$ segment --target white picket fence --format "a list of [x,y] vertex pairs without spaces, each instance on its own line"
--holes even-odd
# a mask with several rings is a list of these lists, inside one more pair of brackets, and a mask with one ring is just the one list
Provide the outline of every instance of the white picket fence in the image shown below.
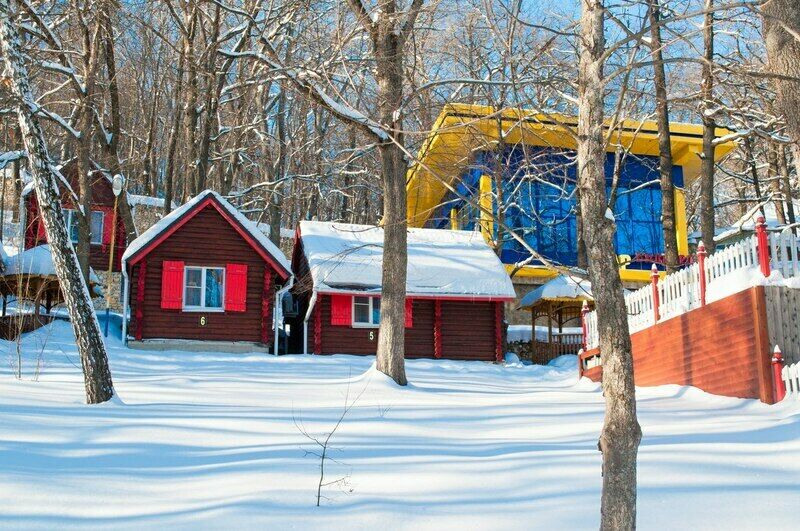
[[786,388],[786,397],[800,400],[800,363],[794,363],[796,364],[786,366],[782,369],[781,376]]
[[[701,306],[700,263],[694,264],[660,279],[658,283],[659,321],[678,316]],[[715,282],[719,287],[726,277],[730,277],[735,273],[748,269],[758,270],[759,266],[757,236],[753,236],[717,252],[705,259],[704,273],[707,287]],[[800,276],[800,239],[789,231],[767,235],[771,267],[773,271],[780,271],[785,278]],[[652,285],[647,285],[625,296],[630,333],[638,332],[655,324],[656,318]],[[599,347],[599,334],[596,311],[587,314],[586,319],[587,336],[586,347],[590,349]]]
[[771,264],[772,270],[779,270],[785,278],[800,276],[800,247],[798,244],[798,238],[790,231],[784,231],[780,233],[769,234],[769,239]]

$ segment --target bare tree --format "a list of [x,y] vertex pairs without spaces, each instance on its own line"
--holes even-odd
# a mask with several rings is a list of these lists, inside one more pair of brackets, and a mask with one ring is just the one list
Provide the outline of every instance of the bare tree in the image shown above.
[[582,0],[578,89],[578,122],[577,145],[581,210],[584,217],[583,229],[589,263],[589,274],[596,303],[601,352],[603,357],[603,391],[606,401],[606,413],[598,447],[603,455],[603,488],[601,504],[601,529],[608,530],[634,529],[636,525],[636,460],[641,431],[637,420],[631,343],[625,302],[613,242],[616,227],[609,209],[606,195],[604,123],[604,88],[608,82],[603,73],[606,54],[604,23],[606,9],[602,0]]
[[660,159],[659,164],[662,214],[661,218],[664,243],[664,255],[667,269],[671,271],[677,268],[679,259],[678,254],[675,212],[674,188],[672,175],[673,167],[666,71],[663,56],[663,45],[661,35],[661,9],[660,0],[648,0],[648,21],[650,25],[650,46],[653,59],[654,79],[656,102],[656,118],[658,126],[658,138]]
[[776,88],[776,105],[783,113],[788,133],[794,144],[795,165],[800,173],[800,4],[794,0],[768,0],[762,3],[761,10],[763,18],[763,33],[769,64],[769,70]]
[[715,212],[714,208],[715,136],[716,123],[710,111],[713,107],[714,87],[714,76],[713,72],[714,60],[714,0],[704,0],[706,12],[703,23],[703,32],[704,52],[702,68],[701,103],[703,130],[703,147],[701,165],[699,202],[700,218],[700,226],[702,239],[709,253],[713,253],[715,249]]
[[114,392],[106,351],[85,278],[82,274],[65,224],[57,182],[63,179],[54,168],[51,162],[42,130],[34,113],[37,107],[30,87],[19,35],[13,22],[14,18],[8,0],[0,0],[0,40],[7,74],[17,109],[20,131],[28,156],[28,162],[50,245],[53,261],[70,317],[83,368],[87,400],[91,404],[104,402],[110,399]]

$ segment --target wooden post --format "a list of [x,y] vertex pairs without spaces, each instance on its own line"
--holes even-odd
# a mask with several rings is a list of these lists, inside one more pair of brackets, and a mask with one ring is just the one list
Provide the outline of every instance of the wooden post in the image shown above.
[[272,321],[271,316],[271,305],[273,297],[272,290],[272,272],[269,266],[265,265],[264,279],[262,295],[261,322],[261,342],[268,345],[273,334],[271,325]]
[[659,290],[658,289],[659,273],[656,264],[653,264],[651,270],[651,280],[652,290],[653,306],[654,322],[658,323],[660,319],[660,314],[659,310],[660,304]]
[[144,314],[143,309],[145,285],[146,267],[146,259],[143,259],[140,264],[137,279],[136,307],[135,311],[136,325],[134,336],[137,341],[141,341],[143,337]]
[[584,299],[581,311],[581,317],[583,340],[582,347],[584,351],[588,349],[588,332],[587,317],[590,312],[588,302]]
[[700,300],[701,306],[706,306],[706,276],[705,261],[707,253],[704,243],[700,241],[697,248],[700,295]]
[[762,273],[765,277],[769,277],[771,273],[768,237],[766,229],[766,224],[764,216],[758,216],[756,224],[756,230],[758,249],[758,256],[760,268]]
[[776,345],[773,353],[772,362],[774,385],[773,385],[775,402],[780,402],[786,395],[786,387],[782,377],[782,372],[784,365],[784,360],[780,349],[778,345]]
[[496,345],[495,354],[496,362],[500,363],[504,361],[503,342],[502,338],[503,316],[503,308],[504,302],[497,301],[499,302],[495,302],[495,337]]
[[321,307],[324,295],[319,295],[314,311],[314,354],[318,355],[322,354],[322,314]]
[[442,313],[441,308],[441,300],[437,298],[434,302],[434,357],[438,359],[442,357],[442,345],[441,322]]

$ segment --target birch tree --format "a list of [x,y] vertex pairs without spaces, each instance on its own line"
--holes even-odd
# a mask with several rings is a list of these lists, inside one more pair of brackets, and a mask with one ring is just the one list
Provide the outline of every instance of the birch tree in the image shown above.
[[0,0],[0,45],[2,49],[7,79],[16,105],[20,130],[42,217],[49,239],[53,262],[73,328],[84,374],[87,402],[93,404],[107,401],[113,396],[114,390],[106,352],[86,281],[83,275],[65,223],[58,184],[63,179],[51,162],[44,136],[35,113],[38,107],[31,91],[20,38],[8,0]]

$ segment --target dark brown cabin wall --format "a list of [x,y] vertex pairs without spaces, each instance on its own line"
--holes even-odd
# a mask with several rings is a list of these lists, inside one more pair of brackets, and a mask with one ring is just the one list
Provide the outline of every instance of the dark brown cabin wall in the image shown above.
[[[375,355],[377,347],[378,328],[355,328],[348,326],[337,326],[331,324],[331,297],[327,295],[318,295],[317,304],[321,303],[322,319],[322,354],[335,354],[340,353],[351,354]],[[434,354],[433,329],[434,305],[433,301],[425,300],[413,300],[412,314],[413,316],[412,327],[406,329],[406,358],[432,358]],[[309,339],[309,349],[313,349],[313,337]],[[309,325],[309,335],[313,334],[313,327]],[[372,331],[373,339],[369,338]]]
[[[442,358],[450,359],[494,361],[495,357],[495,317],[494,302],[460,302],[442,301]],[[331,298],[327,295],[319,295],[316,304],[321,304],[322,330],[322,354],[376,354],[378,328],[358,328],[331,325]],[[434,301],[425,299],[413,299],[413,326],[406,329],[406,358],[434,358]],[[309,349],[313,351],[313,324],[309,323]],[[373,341],[368,337],[373,332]]]
[[495,361],[496,338],[495,321],[495,302],[442,301],[442,357],[449,359]]
[[412,299],[412,321],[413,327],[406,329],[405,346],[405,358],[433,358],[435,354],[434,339],[434,301],[421,299]]
[[[265,268],[270,267],[261,257],[228,223],[210,204],[149,253],[144,259],[146,263],[146,278],[144,296],[143,339],[181,339],[260,342],[262,326],[261,312]],[[224,267],[228,263],[246,264],[248,269],[246,312],[188,312],[161,309],[161,287],[162,265],[164,260],[182,260],[187,265]],[[137,300],[137,284],[139,269],[137,264],[131,277],[129,298],[132,315],[135,315]],[[280,279],[273,270],[272,293],[279,287]],[[200,316],[206,316],[207,326],[200,326]],[[135,335],[135,324],[132,320],[130,334]],[[270,308],[274,303],[274,296],[270,296]]]
[[[358,354],[367,355],[376,353],[378,334],[378,328],[354,328],[350,326],[336,326],[331,324],[331,296],[319,294],[317,298],[316,304],[320,304],[322,331],[322,354]],[[309,349],[313,352],[313,320],[309,325]],[[372,339],[369,338],[372,333]]]

